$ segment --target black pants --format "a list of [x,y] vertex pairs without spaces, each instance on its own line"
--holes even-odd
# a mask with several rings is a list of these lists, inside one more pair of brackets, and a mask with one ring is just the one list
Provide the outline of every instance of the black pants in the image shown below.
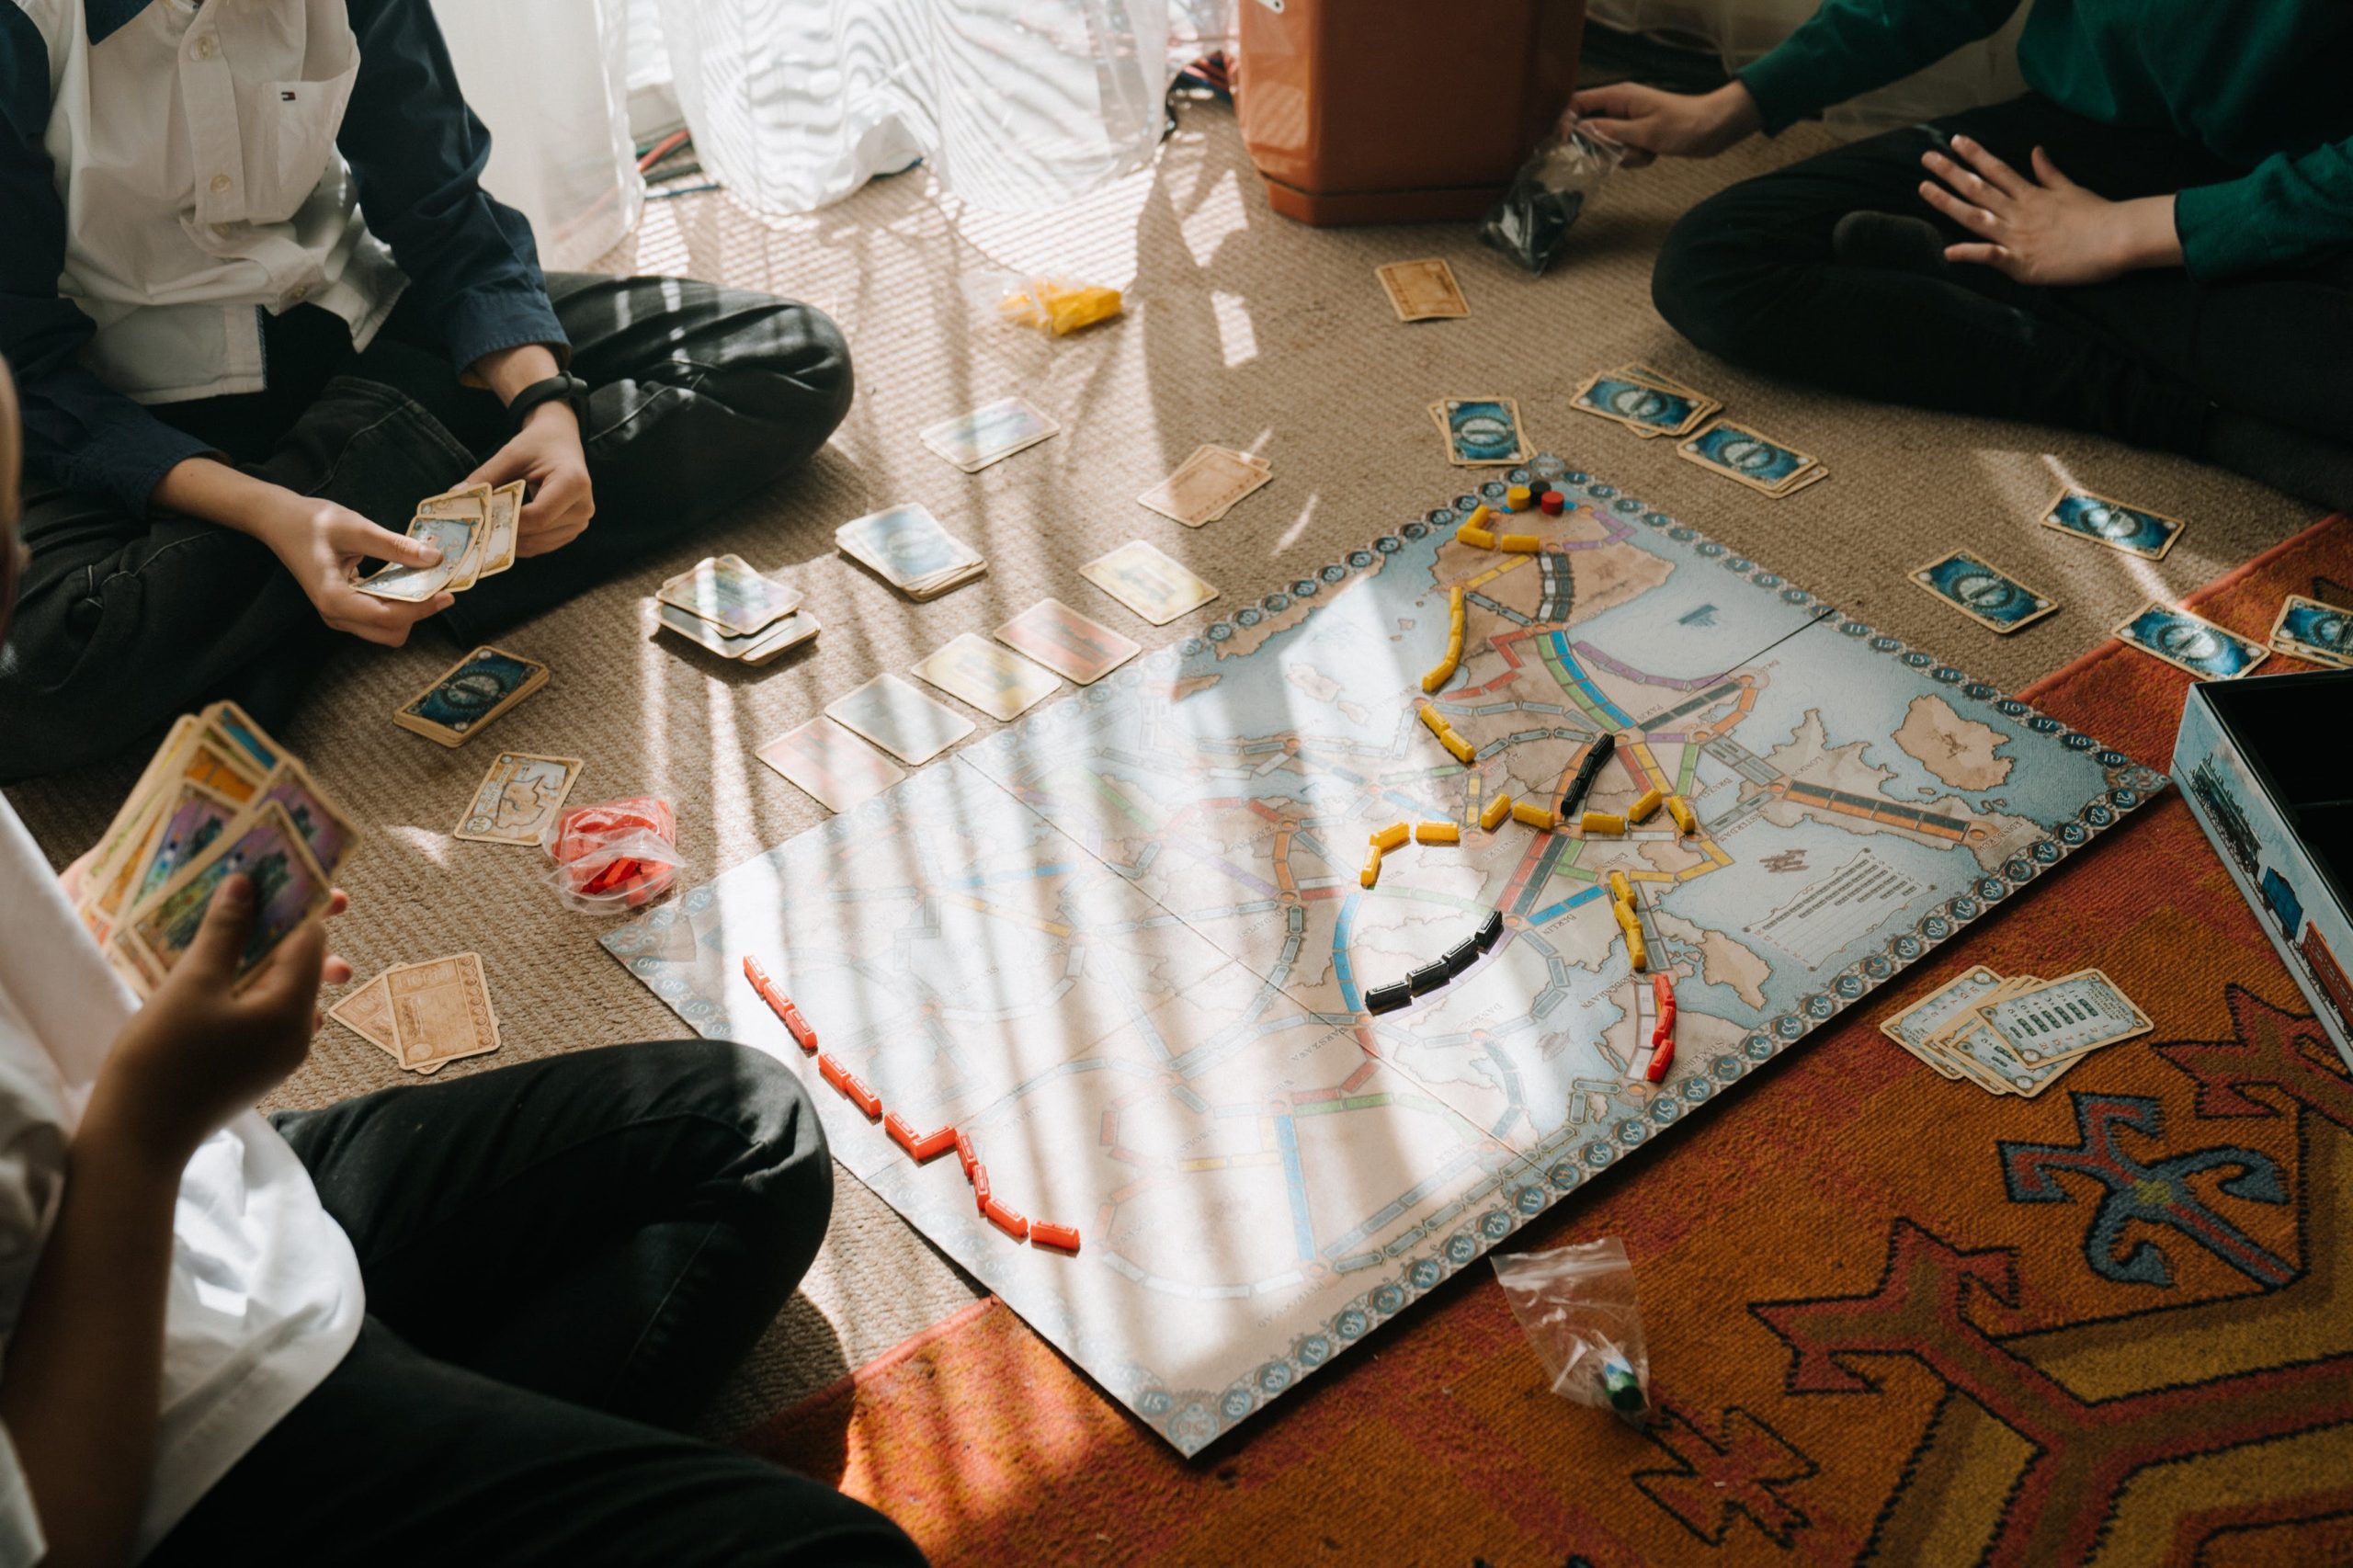
[[[847,349],[833,322],[808,306],[678,278],[554,275],[549,291],[573,347],[572,369],[594,385],[583,441],[598,509],[583,536],[470,588],[438,620],[459,648],[472,646],[607,579],[811,457],[845,416],[853,392]],[[232,528],[162,513],[142,520],[100,499],[39,484],[27,489],[22,533],[32,553],[0,669],[0,784],[94,763],[150,739],[174,716],[221,696],[237,699],[267,727],[284,722],[326,655],[349,639],[325,630],[307,598],[266,547]],[[326,497],[399,532],[421,498],[456,483],[506,439],[506,413],[494,393],[461,386],[430,323],[404,301],[365,352],[354,354],[341,321],[308,305],[267,322],[267,390],[157,407],[157,415],[207,440],[248,472],[303,494]]]
[[1881,211],[1922,218],[1950,242],[1973,238],[1920,199],[1921,153],[1964,132],[2022,171],[2037,144],[2075,182],[2115,200],[2166,193],[2239,174],[2171,133],[2107,127],[2030,96],[1871,138],[1729,187],[1694,208],[1670,231],[1655,267],[1653,295],[1662,315],[1698,346],[1735,362],[1870,398],[2087,429],[2144,446],[2204,457],[2211,410],[2230,410],[2288,431],[2307,449],[2342,449],[2345,472],[2353,475],[2353,256],[2299,268],[2201,284],[2180,268],[2133,273],[2100,285],[2060,289],[2017,284],[1987,266],[1945,264],[1930,246],[1920,266],[1858,265],[1833,247],[1833,230],[1849,211]]
[[232,1469],[164,1540],[148,1563],[921,1564],[920,1553],[884,1517],[827,1487],[747,1456],[657,1429],[690,1417],[759,1335],[812,1261],[825,1231],[833,1187],[826,1141],[796,1076],[756,1051],[689,1040],[585,1051],[472,1075],[445,1085],[398,1088],[277,1120],[358,1254],[370,1310],[358,1344],[335,1371]]

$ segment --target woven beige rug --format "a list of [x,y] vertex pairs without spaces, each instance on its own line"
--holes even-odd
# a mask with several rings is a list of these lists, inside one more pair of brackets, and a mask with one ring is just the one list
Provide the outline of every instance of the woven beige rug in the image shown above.
[[[918,169],[806,217],[762,220],[711,194],[656,205],[607,269],[682,273],[815,301],[845,327],[860,388],[847,423],[809,469],[618,581],[504,640],[553,667],[552,684],[498,722],[494,737],[452,752],[392,726],[386,714],[453,656],[438,636],[394,653],[354,647],[286,738],[375,835],[347,877],[354,904],[336,938],[360,973],[453,950],[481,952],[505,1029],[503,1050],[449,1074],[683,1029],[595,943],[601,924],[565,912],[540,881],[537,851],[452,841],[449,829],[498,747],[585,758],[575,801],[653,792],[674,800],[690,880],[698,882],[821,821],[823,810],[754,759],[753,750],[881,670],[901,671],[961,632],[989,631],[1050,594],[1155,647],[1461,491],[1424,408],[1438,396],[1496,393],[1517,397],[1533,443],[1693,524],[1865,619],[2011,690],[2094,647],[2143,597],[2178,595],[2308,525],[2314,510],[2214,471],[2073,435],[1871,406],[1731,371],[1678,341],[1650,307],[1649,258],[1674,216],[1717,187],[1830,144],[1810,127],[1705,165],[1665,165],[1613,176],[1551,276],[1533,280],[1475,244],[1466,225],[1313,231],[1268,213],[1227,109],[1188,106],[1156,165],[1071,210],[1017,217],[965,211]],[[716,1434],[748,1425],[967,1303],[975,1289],[845,1172],[828,1243],[805,1285],[706,1425]],[[1725,400],[1729,413],[1824,459],[1832,480],[1777,501],[1677,461],[1669,449],[1569,409],[1585,374],[1637,357]],[[734,670],[650,632],[654,585],[704,554],[731,550],[801,585],[825,629],[816,644],[761,670]],[[930,604],[914,605],[833,551],[832,529],[853,516],[917,501],[989,556],[987,575]],[[1064,272],[1129,290],[1126,318],[1061,343],[971,317],[958,279],[994,267]],[[2007,640],[1981,630],[1905,583],[1907,571],[1964,543],[2063,601],[2063,611]],[[1078,576],[1078,564],[1135,537],[1154,542],[1223,589],[1225,597],[1165,628],[1150,628]],[[1132,499],[1205,440],[1268,457],[1275,482],[1202,530],[1181,528]],[[2061,476],[2189,521],[2166,560],[2144,563],[2035,527]],[[969,478],[920,445],[919,428],[1016,392],[1061,419],[1063,435]],[[11,791],[17,808],[60,864],[88,846],[133,778],[131,766]],[[381,1051],[333,1025],[275,1104],[312,1106],[401,1081]],[[1473,308],[1470,319],[1400,325],[1371,274],[1379,263],[1436,254],[1449,259]]]

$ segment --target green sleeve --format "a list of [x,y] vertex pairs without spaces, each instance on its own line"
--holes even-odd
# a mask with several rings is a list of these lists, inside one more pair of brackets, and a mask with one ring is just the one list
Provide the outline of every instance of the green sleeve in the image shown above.
[[1770,135],[1820,110],[1913,74],[1966,44],[1996,32],[2018,6],[2019,0],[1825,0],[1817,12],[1778,47],[1737,74],[1759,106],[1764,131]]
[[2296,264],[2324,252],[2353,246],[2353,141],[2325,144],[2297,158],[2277,153],[2237,180],[2181,190],[2176,199],[2175,220],[2188,270],[2200,279],[2212,279],[2267,267]]

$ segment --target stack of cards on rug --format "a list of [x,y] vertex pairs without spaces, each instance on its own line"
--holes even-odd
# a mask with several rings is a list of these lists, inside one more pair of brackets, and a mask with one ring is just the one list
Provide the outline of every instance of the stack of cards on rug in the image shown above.
[[1008,397],[987,404],[970,413],[932,426],[918,433],[923,443],[967,473],[974,473],[995,462],[1045,440],[1060,431],[1057,422],[1019,397]]
[[731,553],[708,559],[662,584],[655,597],[659,625],[727,660],[757,666],[816,636],[821,627],[813,614],[801,608],[801,593],[760,574],[740,557]]
[[970,546],[949,535],[924,506],[907,504],[866,516],[838,527],[835,537],[838,548],[919,602],[937,597],[983,574],[986,561]]
[[1141,505],[1189,527],[1198,528],[1222,517],[1232,506],[1271,481],[1271,465],[1263,458],[1211,445],[1201,445],[1164,481],[1137,496]]
[[2353,613],[2326,602],[2299,595],[2290,595],[2285,601],[2269,634],[2268,646],[2273,652],[2333,668],[2353,668]]
[[1722,410],[1723,403],[1638,362],[1631,362],[1590,377],[1573,396],[1573,407],[1620,424],[1645,438],[1689,436]]
[[483,578],[507,570],[516,560],[525,483],[517,481],[496,488],[480,484],[430,497],[421,503],[407,530],[409,537],[429,541],[442,550],[441,561],[429,567],[390,565],[356,585],[360,591],[389,599],[419,604],[444,591],[461,592]]
[[2270,656],[2268,647],[2185,610],[2150,601],[2117,627],[2113,634],[2122,642],[2202,679],[2230,679],[2250,673]]
[[2095,1051],[2152,1031],[2153,1024],[2102,971],[2088,968],[2051,982],[2031,976],[2002,977],[1982,965],[1971,969],[1881,1025],[1881,1031],[1945,1077],[1974,1083],[1993,1093],[2032,1097]]
[[494,761],[452,834],[457,839],[498,844],[538,846],[553,824],[584,766],[580,759],[502,752]]
[[233,874],[248,875],[255,886],[256,926],[239,962],[239,976],[253,972],[282,938],[329,903],[335,874],[358,844],[358,828],[293,757],[233,703],[222,702],[177,721],[89,857],[77,889],[78,912],[115,967],[142,996],[159,983],[191,944],[218,886]]
[[2149,560],[2163,559],[2186,526],[2180,520],[2070,486],[2063,490],[2046,508],[2040,519],[2042,526],[2075,537],[2090,540],[2124,553]]
[[2057,611],[2060,606],[1967,550],[1954,550],[1940,559],[1913,572],[1910,580],[1943,602],[1996,634],[2009,634]]
[[1146,541],[1135,540],[1079,567],[1081,574],[1149,621],[1162,625],[1216,597],[1219,590]]
[[1686,460],[1732,479],[1771,497],[1788,496],[1830,475],[1818,460],[1733,422],[1721,419],[1677,445],[1677,454]]
[[1401,323],[1467,317],[1471,313],[1467,301],[1448,263],[1440,257],[1386,264],[1376,268],[1376,275]]
[[1445,444],[1449,461],[1456,467],[1510,466],[1527,461],[1529,454],[1515,400],[1504,397],[1447,398],[1427,405]]
[[387,1052],[402,1069],[429,1076],[449,1062],[493,1052],[500,1044],[499,1027],[479,956],[470,952],[391,968],[347,994],[326,1015]]
[[488,646],[477,647],[392,714],[394,724],[454,748],[548,683],[550,670],[546,665]]

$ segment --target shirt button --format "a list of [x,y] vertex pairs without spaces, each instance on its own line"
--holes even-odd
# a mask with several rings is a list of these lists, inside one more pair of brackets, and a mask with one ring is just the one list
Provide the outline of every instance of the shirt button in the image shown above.
[[194,50],[195,56],[201,60],[208,60],[213,57],[217,49],[217,43],[211,35],[203,35],[195,41]]
[[230,189],[233,183],[230,177],[224,174],[216,174],[210,182],[210,188],[214,193],[224,193]]

